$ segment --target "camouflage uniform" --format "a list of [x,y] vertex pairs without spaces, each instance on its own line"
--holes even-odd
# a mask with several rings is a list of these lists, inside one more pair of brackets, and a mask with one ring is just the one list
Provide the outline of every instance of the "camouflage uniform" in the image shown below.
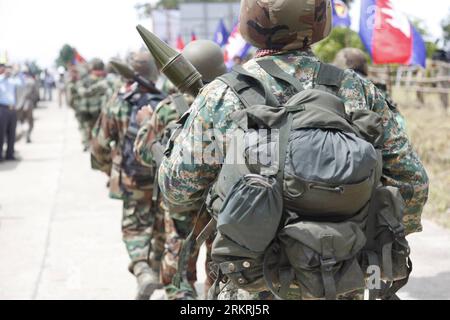
[[93,168],[104,172],[110,176],[110,197],[123,200],[123,211],[122,226],[123,240],[131,260],[129,269],[132,273],[134,265],[142,261],[148,262],[153,269],[158,270],[163,249],[164,240],[163,219],[158,210],[153,211],[151,207],[152,203],[152,185],[139,189],[133,188],[131,179],[124,174],[121,169],[121,154],[123,141],[128,128],[130,115],[132,107],[117,91],[107,107],[103,109],[93,130],[92,153],[91,162]]
[[83,145],[87,148],[89,147],[92,136],[92,130],[100,113],[102,106],[106,105],[107,101],[112,95],[114,91],[114,84],[106,79],[102,76],[92,73],[78,83],[77,92],[80,98],[77,107],[77,115],[79,119],[81,127]]
[[[169,158],[164,159],[159,172],[160,187],[167,201],[179,206],[188,206],[202,201],[204,193],[215,180],[221,168],[221,164],[184,164],[182,154],[188,154],[192,149],[191,140],[206,149],[210,143],[202,141],[202,137],[194,135],[194,128],[202,128],[202,133],[212,129],[224,135],[226,131],[235,129],[235,123],[229,119],[231,113],[244,108],[237,96],[222,81],[216,80],[204,88],[192,105],[189,117],[185,123],[184,130],[177,138]],[[354,71],[346,70],[338,95],[343,101],[348,113],[356,109],[370,109],[382,116],[384,128],[383,165],[384,165],[382,182],[386,185],[398,187],[407,205],[404,214],[404,222],[408,233],[421,231],[421,213],[428,196],[428,180],[426,172],[408,140],[407,135],[398,124],[395,115],[387,104],[383,95],[371,82],[360,77]],[[284,71],[300,80],[305,89],[314,88],[316,79],[321,63],[309,50],[284,52],[260,51],[256,58],[245,64],[244,68],[269,86],[279,101],[284,104],[294,93],[285,83],[279,82],[266,73],[255,61],[262,59],[271,59]],[[223,136],[216,134],[215,139],[219,145],[226,145]],[[202,156],[194,154],[195,159]]]
[[22,124],[25,120],[28,124],[28,130],[26,136],[27,142],[31,142],[31,133],[34,127],[33,110],[36,107],[39,100],[39,88],[36,80],[31,75],[27,75],[25,81],[24,90],[19,109],[19,119]]
[[[187,277],[189,284],[182,284],[182,288],[177,288],[172,285],[172,280],[177,272],[179,256],[183,240],[187,237],[194,225],[197,211],[192,211],[180,213],[170,212],[161,200],[160,205],[164,214],[164,224],[166,236],[165,249],[161,265],[161,276],[162,282],[166,287],[167,296],[169,300],[177,300],[193,298],[195,294],[193,290],[196,279],[196,264],[199,252],[199,248],[195,249],[188,262]],[[173,125],[180,117],[172,100],[170,97],[162,101],[156,109],[152,117],[144,122],[139,131],[135,144],[135,150],[137,158],[144,164],[150,165],[154,162],[151,147],[155,141],[163,141],[167,140],[169,132],[166,130],[169,125]],[[185,95],[186,102],[192,103],[193,99],[189,96]],[[208,242],[209,248],[212,243]]]

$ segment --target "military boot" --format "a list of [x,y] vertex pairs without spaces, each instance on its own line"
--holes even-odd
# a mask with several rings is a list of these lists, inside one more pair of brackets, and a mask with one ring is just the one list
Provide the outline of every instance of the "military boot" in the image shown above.
[[158,289],[162,288],[159,278],[159,273],[151,268],[146,262],[139,262],[133,267],[133,272],[137,279],[138,287],[138,292],[135,300],[149,300],[154,291]]

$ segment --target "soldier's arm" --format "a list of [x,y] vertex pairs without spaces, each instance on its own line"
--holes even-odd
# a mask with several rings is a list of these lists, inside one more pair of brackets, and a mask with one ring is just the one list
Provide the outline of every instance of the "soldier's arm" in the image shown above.
[[213,139],[219,146],[223,145],[223,135],[232,125],[227,116],[241,105],[236,96],[230,92],[222,82],[216,80],[210,84],[201,92],[192,105],[191,112],[184,125],[184,129],[175,140],[169,157],[164,159],[159,171],[159,185],[167,201],[173,206],[194,206],[203,200],[207,191],[218,175],[221,168],[221,162],[204,157],[204,152],[210,150]]
[[155,111],[151,117],[143,121],[136,138],[134,149],[137,160],[142,164],[148,166],[153,165],[153,160],[154,158],[151,149],[155,141],[164,131],[167,126],[177,120],[178,115],[175,109],[171,104],[169,99],[165,99],[156,107]]
[[93,137],[91,147],[91,166],[94,170],[98,170],[103,172],[109,175],[111,171],[112,163],[112,151],[111,144],[116,141],[117,131],[117,127],[114,118],[110,112],[106,111],[107,112],[101,112],[93,129]]
[[390,108],[383,94],[370,82],[363,79],[356,81],[350,79],[346,82],[344,81],[341,93],[350,109],[360,107],[357,101],[361,101],[358,97],[363,96],[368,106],[374,111],[381,115],[383,120],[384,133],[383,148],[383,174],[382,181],[385,185],[398,187],[406,203],[406,208],[404,214],[404,222],[408,234],[410,233],[422,231],[421,218],[422,211],[428,197],[429,185],[429,181],[426,171],[417,154],[414,150],[402,125],[398,123],[398,119],[395,112]]

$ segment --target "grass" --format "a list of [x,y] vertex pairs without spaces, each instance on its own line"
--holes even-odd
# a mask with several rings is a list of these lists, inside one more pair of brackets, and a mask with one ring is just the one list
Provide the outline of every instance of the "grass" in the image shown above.
[[400,107],[401,112],[406,120],[408,134],[426,169],[430,179],[430,191],[428,203],[425,207],[423,217],[432,220],[445,227],[450,228],[450,121],[450,114],[441,107],[428,106],[416,107]]

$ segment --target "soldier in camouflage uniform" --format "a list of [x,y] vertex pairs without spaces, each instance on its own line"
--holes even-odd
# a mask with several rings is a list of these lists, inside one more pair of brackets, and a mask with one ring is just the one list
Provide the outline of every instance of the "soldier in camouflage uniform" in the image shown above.
[[[161,266],[161,279],[166,288],[168,299],[188,299],[194,296],[193,288],[196,281],[196,263],[199,251],[198,246],[188,260],[187,278],[191,286],[183,283],[181,289],[172,286],[172,280],[177,272],[179,258],[182,242],[188,235],[193,227],[197,214],[197,210],[177,212],[169,211],[162,201],[161,206],[164,211],[166,239],[165,251]],[[136,156],[143,163],[149,165],[155,161],[151,148],[156,141],[164,145],[169,139],[176,122],[183,114],[194,99],[191,95],[184,94],[184,100],[182,94],[173,94],[159,104],[154,113],[150,113],[148,109],[143,109],[140,114],[142,123],[135,145]],[[183,51],[183,56],[192,63],[202,76],[203,83],[208,83],[226,72],[222,51],[214,42],[206,40],[198,40],[188,44]],[[212,283],[210,277],[208,277],[207,289]],[[210,240],[207,244],[209,255],[211,244]],[[179,104],[185,105],[185,110]]]
[[[104,172],[110,176],[110,197],[123,200],[122,234],[124,243],[131,260],[128,270],[137,277],[138,287],[137,300],[148,300],[154,290],[159,287],[159,272],[161,256],[164,248],[163,216],[159,212],[158,207],[152,207],[153,182],[137,186],[133,176],[128,176],[123,169],[123,145],[129,130],[130,118],[133,106],[124,96],[136,93],[145,93],[147,89],[141,86],[131,86],[126,85],[124,90],[115,93],[108,106],[104,108],[93,130],[94,137],[92,142],[91,163],[93,168]],[[148,54],[136,53],[132,64],[133,69],[143,77],[151,81],[155,69],[151,68],[152,57]]]
[[81,127],[82,141],[85,152],[89,149],[92,136],[92,130],[100,113],[102,106],[104,106],[112,95],[114,91],[114,83],[112,83],[105,78],[106,76],[104,63],[99,59],[93,59],[90,64],[90,71],[88,76],[84,78],[78,83],[77,92],[80,98],[77,107],[77,116],[79,119]]
[[[329,0],[242,0],[241,4],[240,31],[244,38],[259,49],[254,58],[243,65],[246,70],[268,86],[282,105],[295,93],[289,85],[272,77],[260,67],[257,61],[271,60],[285,72],[299,79],[305,90],[316,87],[316,80],[321,64],[310,48],[312,44],[328,36],[331,29],[331,4]],[[221,169],[221,163],[210,164],[202,158],[202,152],[210,148],[211,138],[219,145],[226,145],[225,132],[236,128],[236,124],[229,117],[234,111],[245,109],[240,100],[224,82],[217,80],[204,87],[191,106],[190,114],[184,124],[184,129],[175,140],[169,157],[163,160],[159,173],[160,188],[167,202],[180,206],[192,206],[203,202],[206,191],[216,180]],[[428,193],[428,177],[405,132],[398,123],[395,116],[384,96],[372,83],[351,70],[346,70],[337,96],[344,102],[347,114],[356,109],[369,109],[379,114],[383,118],[384,138],[382,151],[383,155],[383,174],[382,181],[384,185],[398,187],[406,203],[404,214],[404,224],[408,234],[422,230],[421,215]],[[251,297],[243,292],[230,288],[222,298],[232,298]],[[195,163],[186,163],[182,160],[186,154],[192,155],[192,141],[199,146],[194,154]],[[217,133],[207,141],[196,132],[209,133],[213,129]],[[266,298],[266,293],[260,293],[256,298]],[[356,294],[354,298],[361,298],[361,294]]]

